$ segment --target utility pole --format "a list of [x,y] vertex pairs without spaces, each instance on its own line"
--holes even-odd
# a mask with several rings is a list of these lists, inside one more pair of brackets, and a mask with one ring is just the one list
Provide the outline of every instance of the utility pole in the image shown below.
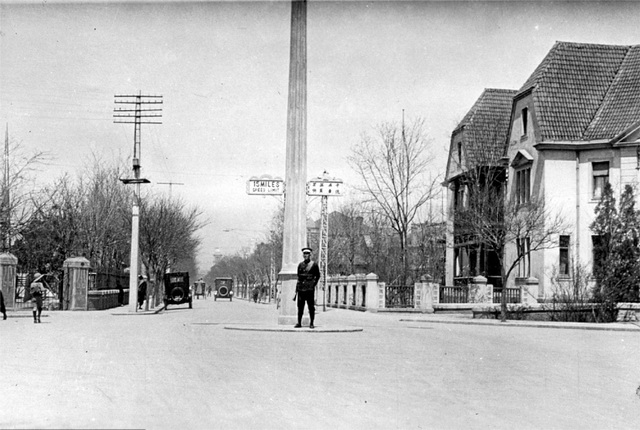
[[2,247],[4,252],[8,252],[10,248],[10,220],[11,216],[10,199],[10,189],[9,158],[9,148],[8,127],[7,123],[5,134],[4,165],[4,171],[2,195],[2,209],[0,217],[2,218],[0,221],[2,224]]
[[[118,107],[114,109],[114,123],[134,124],[134,137],[133,166],[134,178],[120,179],[125,184],[135,184],[135,191],[132,212],[132,225],[130,267],[129,298],[130,311],[137,312],[137,297],[139,254],[139,212],[140,184],[151,182],[140,177],[141,141],[141,124],[162,124],[158,119],[162,117],[161,113],[162,109],[154,107],[143,109],[145,105],[162,105],[162,96],[152,95],[143,95],[140,91],[138,95],[115,95],[115,104],[134,105],[125,107]],[[146,305],[148,309],[148,299]]]
[[323,312],[326,312],[326,294],[327,276],[328,272],[327,268],[328,262],[328,231],[329,233],[328,224],[328,196],[324,194],[321,198],[321,223],[319,243],[319,256],[321,272],[321,277],[320,281],[323,289]]

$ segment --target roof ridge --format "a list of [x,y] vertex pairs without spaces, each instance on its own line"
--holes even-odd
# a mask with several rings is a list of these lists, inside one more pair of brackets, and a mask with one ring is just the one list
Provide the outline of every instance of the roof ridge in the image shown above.
[[[605,102],[609,94],[615,86],[615,83],[620,80],[620,73],[625,63],[629,59],[634,47],[639,45],[615,45],[618,46],[624,46],[628,48],[623,59],[619,64],[617,69],[613,78],[610,82],[599,103],[598,109],[594,113],[586,125],[581,134],[583,140],[590,129],[592,125],[599,117],[599,116],[605,108]],[[604,45],[607,46],[613,46],[611,45]]]
[[525,82],[518,92],[520,94],[536,86],[541,77],[545,74],[555,54],[561,45],[567,42],[562,42],[556,41],[552,47],[540,63]]
[[518,90],[511,89],[497,88],[484,88],[480,96],[476,100],[472,106],[462,119],[454,129],[452,133],[453,135],[457,132],[463,127],[473,122],[473,119],[476,114],[478,109],[482,105],[488,94],[495,93],[511,94],[514,96],[517,94]]
[[486,88],[485,87],[484,92],[506,92],[504,93],[512,92],[516,92],[518,91],[514,89],[496,88]]
[[586,46],[609,47],[625,47],[630,48],[634,46],[640,46],[640,45],[626,44],[610,44],[598,43],[578,42],[560,41],[556,41],[554,45],[577,46]]

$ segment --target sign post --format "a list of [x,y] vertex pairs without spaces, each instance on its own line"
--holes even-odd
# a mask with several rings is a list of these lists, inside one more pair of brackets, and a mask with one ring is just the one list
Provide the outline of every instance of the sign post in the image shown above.
[[326,295],[328,252],[328,196],[342,196],[342,187],[343,181],[338,178],[333,178],[329,177],[328,172],[324,171],[323,176],[310,180],[307,184],[307,195],[312,196],[321,196],[322,200],[321,211],[321,222],[319,246],[319,257],[321,278],[323,294],[323,311],[326,311]]

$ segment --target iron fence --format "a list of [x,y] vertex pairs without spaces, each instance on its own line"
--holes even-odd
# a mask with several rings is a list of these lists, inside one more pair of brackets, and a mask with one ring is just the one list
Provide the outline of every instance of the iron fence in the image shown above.
[[440,288],[440,292],[439,303],[469,303],[468,296],[468,286],[443,286]]
[[129,284],[129,274],[117,274],[105,272],[90,272],[88,280],[88,291],[103,290],[113,290],[117,289],[118,283],[124,288],[128,288]]
[[414,308],[414,286],[397,286],[387,285],[386,288],[386,299],[385,308]]

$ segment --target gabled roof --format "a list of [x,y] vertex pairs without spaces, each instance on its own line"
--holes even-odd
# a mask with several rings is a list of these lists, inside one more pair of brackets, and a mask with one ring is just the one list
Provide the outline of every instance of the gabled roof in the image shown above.
[[504,89],[485,89],[481,95],[453,132],[452,139],[459,133],[463,133],[462,141],[467,161],[465,168],[477,165],[484,165],[496,163],[504,154],[513,99],[517,91]]
[[511,161],[511,166],[516,168],[524,165],[532,163],[534,160],[533,156],[526,150],[524,149],[520,149],[513,158],[512,163]]
[[580,141],[600,139],[612,139],[636,122],[640,121],[640,45],[630,46],[589,44],[562,42],[557,42],[519,91],[519,95],[531,90],[542,141]]

